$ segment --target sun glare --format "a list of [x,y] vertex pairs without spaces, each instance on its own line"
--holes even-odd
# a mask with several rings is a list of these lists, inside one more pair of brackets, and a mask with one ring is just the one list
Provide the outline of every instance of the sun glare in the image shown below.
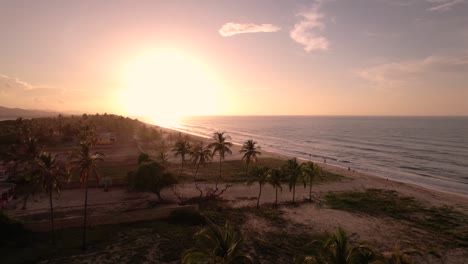
[[148,118],[158,125],[169,125],[177,120],[178,117],[190,115],[214,115],[219,111],[218,107],[219,89],[213,72],[201,61],[187,54],[174,50],[162,50],[147,52],[136,57],[130,61],[125,69],[125,88],[122,90],[121,97],[122,104],[129,114]]

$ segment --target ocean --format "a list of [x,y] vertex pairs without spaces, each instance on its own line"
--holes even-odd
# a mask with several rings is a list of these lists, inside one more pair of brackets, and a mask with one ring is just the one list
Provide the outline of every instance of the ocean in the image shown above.
[[233,143],[240,144],[249,139],[256,140],[263,150],[297,158],[321,162],[325,160],[330,164],[395,180],[411,183],[432,189],[468,196],[468,117],[377,117],[303,116],[202,116],[182,118],[169,128],[209,138],[215,131],[225,131],[232,139]]

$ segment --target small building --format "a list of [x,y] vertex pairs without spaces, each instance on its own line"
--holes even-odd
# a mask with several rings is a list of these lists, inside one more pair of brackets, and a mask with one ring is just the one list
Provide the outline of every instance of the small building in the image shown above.
[[103,145],[108,144],[112,144],[116,142],[116,138],[114,134],[114,133],[107,132],[105,133],[99,133],[97,136],[97,144],[101,144]]

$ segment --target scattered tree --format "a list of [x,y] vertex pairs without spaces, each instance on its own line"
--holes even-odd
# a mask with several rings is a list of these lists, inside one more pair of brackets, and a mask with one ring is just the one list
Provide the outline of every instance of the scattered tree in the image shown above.
[[149,191],[155,193],[160,201],[164,201],[161,195],[161,191],[166,188],[170,187],[176,184],[176,180],[171,173],[166,171],[165,167],[159,163],[155,161],[148,161],[140,164],[137,169],[134,173],[129,184],[132,189],[139,191]]
[[181,158],[181,169],[179,177],[181,177],[183,172],[184,165],[186,160],[186,155],[189,155],[191,150],[191,147],[189,142],[188,141],[181,138],[175,143],[174,149],[173,147],[172,152],[173,150],[175,157],[180,156]]
[[254,163],[258,161],[258,155],[261,155],[261,152],[258,150],[261,148],[256,146],[257,142],[256,142],[252,140],[248,140],[243,143],[242,149],[241,147],[240,153],[244,153],[242,160],[246,162],[247,168],[247,176],[250,176],[249,172],[249,166],[251,162],[255,162]]
[[293,192],[292,202],[295,203],[295,191],[297,182],[301,174],[301,167],[296,158],[292,158],[294,159],[289,159],[284,166],[283,165],[282,171],[287,178],[288,178],[289,184],[289,190]]
[[310,161],[302,165],[302,178],[304,186],[304,189],[306,186],[308,181],[309,187],[309,200],[312,201],[312,185],[313,181],[316,176],[320,176],[322,172],[321,168],[316,164]]
[[[73,170],[77,171],[79,175],[79,180],[82,185],[84,185],[85,189],[84,213],[83,228],[83,236],[82,249],[86,251],[86,241],[87,219],[88,188],[88,182],[89,176],[94,176],[99,183],[99,174],[97,170],[97,161],[103,161],[104,154],[97,152],[91,153],[91,150],[94,144],[95,140],[94,138],[87,138],[80,142],[77,147],[75,147],[69,158],[69,162]],[[88,135],[92,135],[89,132]]]
[[45,190],[49,197],[50,213],[51,229],[52,241],[55,245],[55,232],[54,221],[53,202],[52,195],[54,190],[60,193],[60,178],[66,175],[66,172],[64,168],[58,164],[57,156],[53,156],[49,153],[43,152],[38,158],[36,162],[39,169],[39,178],[42,186]]
[[279,205],[278,204],[278,189],[282,190],[282,186],[281,184],[283,179],[283,175],[282,171],[278,168],[273,168],[272,170],[271,168],[269,172],[268,183],[271,185],[275,188],[275,206]]
[[214,142],[211,143],[207,146],[214,151],[212,153],[213,157],[216,153],[219,155],[219,176],[217,181],[216,184],[218,183],[219,179],[221,179],[221,166],[222,162],[224,159],[226,154],[232,154],[231,148],[233,143],[226,141],[231,138],[228,136],[224,136],[225,132],[215,132],[213,135]]

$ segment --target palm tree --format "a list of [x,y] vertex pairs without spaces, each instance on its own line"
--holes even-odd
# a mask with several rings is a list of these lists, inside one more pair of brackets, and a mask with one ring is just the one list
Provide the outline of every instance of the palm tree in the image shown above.
[[314,178],[321,175],[322,171],[321,167],[320,167],[316,164],[310,161],[304,164],[303,163],[302,172],[302,178],[304,186],[305,189],[308,180],[309,184],[309,200],[312,201],[312,183]]
[[298,179],[301,173],[301,167],[296,158],[292,158],[294,159],[289,159],[285,165],[283,167],[283,172],[285,175],[289,180],[289,186],[290,192],[292,189],[293,194],[293,198],[292,199],[293,203],[295,203],[295,190],[297,182]]
[[259,185],[259,192],[257,200],[257,210],[259,207],[259,203],[262,192],[262,188],[264,184],[268,181],[269,175],[269,169],[266,167],[261,167],[259,168],[254,168],[254,169],[253,173]]
[[55,235],[54,220],[53,205],[52,194],[54,190],[60,193],[60,177],[66,175],[64,168],[58,165],[57,159],[57,155],[53,156],[49,153],[44,152],[40,155],[36,161],[36,163],[39,169],[40,182],[45,190],[49,195],[50,213],[52,240],[55,245]]
[[192,149],[191,153],[191,161],[195,164],[197,164],[196,169],[194,176],[194,180],[196,178],[200,165],[203,165],[211,161],[212,157],[212,155],[211,151],[209,147],[204,145],[203,142],[199,142],[199,143],[195,145]]
[[30,132],[24,132],[25,128],[20,131],[21,135],[25,137],[22,141],[22,151],[19,155],[19,159],[21,163],[25,164],[25,171],[27,174],[25,178],[28,183],[28,188],[29,190],[26,195],[23,203],[22,210],[26,209],[27,202],[30,195],[36,191],[37,186],[35,177],[36,171],[36,160],[39,155],[40,149],[37,137],[31,136],[27,134]]
[[256,147],[257,142],[256,142],[252,140],[248,140],[243,143],[242,149],[241,147],[240,153],[244,153],[243,157],[241,158],[246,162],[247,168],[247,174],[249,177],[249,168],[250,162],[254,162],[254,163],[258,161],[258,159],[257,155],[261,155],[261,152],[259,151],[260,147]]
[[340,226],[336,233],[331,236],[324,244],[324,248],[326,256],[330,261],[331,263],[338,264],[344,264],[351,263],[352,259],[352,254],[354,250],[350,243],[349,244],[348,238],[344,230]]
[[226,141],[226,140],[231,138],[228,136],[224,136],[224,132],[215,132],[213,135],[213,139],[216,141],[209,144],[208,147],[213,150],[212,155],[218,153],[219,157],[219,174],[218,181],[221,177],[221,164],[224,159],[226,154],[232,154],[232,152],[230,148],[233,144],[230,142]]
[[93,145],[93,140],[86,140],[80,142],[77,147],[76,146],[69,158],[71,167],[78,171],[80,183],[84,184],[85,190],[84,212],[83,233],[83,242],[82,246],[83,250],[86,250],[86,232],[87,212],[88,190],[88,182],[89,176],[95,176],[95,177],[99,183],[99,174],[96,167],[98,161],[103,161],[104,154],[99,152],[91,153],[91,149]]
[[269,174],[268,183],[274,187],[275,189],[275,206],[279,205],[278,204],[278,189],[282,190],[281,181],[282,183],[283,177],[283,176],[280,169],[276,168],[272,168],[274,169],[270,169]]
[[202,247],[194,248],[188,250],[182,255],[182,264],[203,263],[221,263],[225,264],[244,263],[253,263],[252,259],[248,254],[242,253],[241,248],[243,240],[242,234],[227,222],[222,228],[210,222],[210,226],[196,233],[194,237]]
[[191,147],[189,142],[186,140],[181,139],[176,142],[174,148],[171,150],[175,153],[174,154],[176,157],[180,155],[181,157],[181,165],[180,178],[182,175],[184,166],[186,155],[188,155],[190,152]]

